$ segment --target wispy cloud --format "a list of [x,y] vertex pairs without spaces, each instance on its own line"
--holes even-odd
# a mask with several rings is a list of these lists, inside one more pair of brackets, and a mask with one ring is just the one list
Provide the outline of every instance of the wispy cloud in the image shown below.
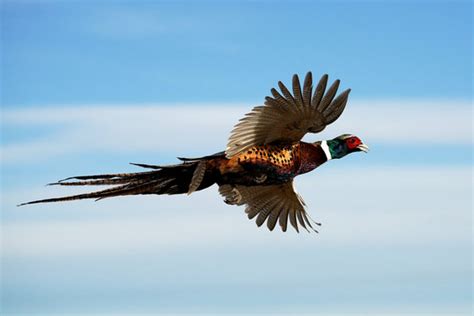
[[[26,141],[11,142],[2,146],[2,158],[4,163],[23,162],[33,159],[37,160],[46,159],[58,154],[85,152],[99,149],[112,152],[127,152],[140,150],[168,152],[173,151],[176,155],[193,152],[217,151],[223,149],[232,126],[251,108],[248,104],[224,104],[190,104],[108,105],[88,105],[77,107],[50,106],[21,109],[7,109],[3,111],[3,123],[5,128],[20,130],[27,127],[44,126],[55,128],[55,134],[47,137],[39,137]],[[350,104],[341,118],[319,135],[308,135],[306,139],[311,140],[332,138],[340,134],[349,132],[361,136],[367,143],[402,144],[471,144],[471,110],[469,102],[455,101],[438,102],[420,101],[382,101],[355,101]]]

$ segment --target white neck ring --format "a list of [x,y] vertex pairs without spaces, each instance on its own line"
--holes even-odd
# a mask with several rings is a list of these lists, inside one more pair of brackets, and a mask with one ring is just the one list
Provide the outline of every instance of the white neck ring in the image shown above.
[[332,159],[332,158],[329,148],[327,144],[327,141],[323,140],[325,141],[321,141],[321,147],[323,150],[326,156],[327,160],[328,161]]

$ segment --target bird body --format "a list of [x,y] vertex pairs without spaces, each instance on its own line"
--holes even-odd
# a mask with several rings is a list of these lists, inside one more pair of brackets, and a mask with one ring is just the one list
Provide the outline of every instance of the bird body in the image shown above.
[[310,171],[327,161],[325,154],[319,144],[314,144],[302,142],[289,145],[281,145],[277,144],[254,146],[250,147],[245,151],[230,158],[225,157],[223,152],[220,156],[207,161],[207,169],[215,174],[216,183],[221,184],[259,185],[280,184],[290,181],[296,176]]
[[179,158],[182,163],[164,166],[144,164],[133,164],[150,170],[145,172],[80,176],[71,177],[51,184],[69,186],[98,185],[108,185],[113,187],[100,191],[57,198],[42,199],[21,204],[21,205],[51,202],[67,201],[92,198],[97,200],[116,196],[146,194],[190,194],[216,184],[226,203],[233,205],[246,205],[246,212],[251,220],[255,216],[258,227],[266,222],[269,229],[273,230],[277,222],[285,232],[288,222],[298,231],[300,226],[308,230],[315,230],[304,207],[305,203],[293,188],[293,181],[296,176],[309,172],[330,160],[341,158],[353,152],[361,151],[367,152],[368,148],[358,137],[350,134],[343,134],[333,139],[308,143],[300,140],[307,133],[317,133],[336,120],[343,113],[349,94],[349,89],[336,96],[340,80],[336,80],[326,91],[328,76],[323,75],[313,92],[312,77],[310,72],[306,75],[302,89],[297,75],[293,76],[293,94],[289,91],[283,83],[278,83],[281,94],[275,89],[271,89],[272,96],[265,97],[265,105],[255,107],[236,124],[230,135],[226,150],[212,155],[196,158]]

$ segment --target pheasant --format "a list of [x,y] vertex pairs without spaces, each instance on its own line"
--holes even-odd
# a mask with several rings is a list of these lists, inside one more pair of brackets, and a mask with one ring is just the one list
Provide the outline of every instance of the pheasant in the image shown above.
[[300,227],[318,232],[312,224],[322,225],[311,220],[305,209],[305,202],[294,190],[293,179],[297,176],[311,171],[330,160],[341,158],[353,152],[367,152],[368,148],[358,137],[350,134],[344,134],[332,139],[308,143],[300,140],[307,133],[317,133],[333,122],[342,114],[348,99],[350,88],[336,96],[340,81],[336,80],[326,91],[328,75],[323,75],[313,93],[312,75],[309,71],[304,80],[302,89],[297,74],[292,77],[292,94],[282,82],[278,82],[281,93],[275,89],[271,89],[272,96],[266,96],[264,105],[255,107],[236,124],[230,135],[226,150],[212,155],[195,158],[177,158],[182,162],[174,165],[165,165],[133,164],[150,170],[144,172],[94,175],[70,177],[51,184],[64,186],[109,185],[113,187],[96,192],[32,201],[19,205],[87,199],[101,199],[118,196],[146,194],[190,194],[217,184],[225,203],[232,205],[247,205],[245,210],[250,220],[256,217],[256,223],[259,227],[266,222],[268,229],[273,230],[278,222],[283,232],[287,230],[288,221],[298,233]]

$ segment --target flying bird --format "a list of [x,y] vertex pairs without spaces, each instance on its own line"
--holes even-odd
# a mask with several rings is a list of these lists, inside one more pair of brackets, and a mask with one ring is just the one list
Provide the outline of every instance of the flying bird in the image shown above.
[[195,158],[177,158],[182,162],[174,165],[165,165],[133,164],[150,170],[144,172],[79,176],[70,177],[51,184],[65,186],[108,185],[113,187],[96,192],[32,201],[19,205],[87,199],[101,199],[118,196],[146,194],[190,194],[217,184],[225,203],[232,205],[246,205],[245,211],[250,219],[256,218],[256,223],[259,227],[266,222],[268,229],[273,230],[278,222],[283,231],[287,231],[288,221],[299,233],[299,227],[316,231],[312,224],[321,225],[311,220],[305,209],[304,201],[294,188],[293,181],[296,176],[309,172],[330,160],[341,158],[353,152],[368,152],[368,147],[358,137],[350,134],[344,134],[332,139],[309,143],[300,141],[306,133],[317,133],[336,120],[342,113],[346,105],[350,91],[350,88],[336,96],[340,81],[336,80],[327,90],[328,75],[323,75],[313,91],[312,74],[308,71],[301,90],[300,78],[295,74],[292,79],[292,94],[282,82],[277,82],[281,92],[271,88],[271,96],[266,96],[264,105],[255,107],[236,124],[229,137],[226,150],[212,155]]

